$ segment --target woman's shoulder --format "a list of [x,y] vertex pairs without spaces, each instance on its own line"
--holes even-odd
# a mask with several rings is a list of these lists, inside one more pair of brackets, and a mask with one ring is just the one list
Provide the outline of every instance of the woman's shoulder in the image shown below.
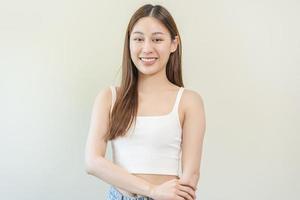
[[113,90],[115,86],[111,85],[107,85],[107,86],[101,88],[98,92],[97,96],[101,96],[108,99],[111,98],[112,94],[112,88]]
[[110,97],[111,98],[113,90],[117,91],[119,90],[119,86],[113,85],[108,85],[100,89],[100,92],[99,90],[98,95],[102,95],[101,94],[107,97],[108,98]]
[[184,92],[187,99],[193,99],[197,98],[195,99],[199,98],[202,99],[202,96],[200,92],[196,90],[184,87],[182,88],[184,88]]
[[202,95],[199,91],[192,89],[188,88],[184,88],[184,90],[182,96],[182,101],[185,108],[190,107],[192,109],[196,107],[202,106],[203,104],[203,99]]
[[113,95],[113,90],[117,90],[118,86],[111,85],[107,85],[107,86],[101,88],[96,95],[95,101],[102,104],[105,104],[106,107],[110,108],[112,103],[112,99],[114,94]]

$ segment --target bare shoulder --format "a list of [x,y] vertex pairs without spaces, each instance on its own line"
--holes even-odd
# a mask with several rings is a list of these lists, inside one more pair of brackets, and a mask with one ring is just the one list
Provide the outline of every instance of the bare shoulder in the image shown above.
[[195,110],[198,110],[199,112],[199,109],[203,110],[204,108],[204,103],[203,98],[200,93],[194,90],[188,89],[185,88],[182,97],[182,101],[184,113]]
[[192,103],[196,103],[200,104],[199,103],[203,104],[203,98],[200,93],[194,90],[188,89],[185,88],[183,93],[183,97],[181,98],[183,98],[185,103],[187,104]]
[[95,104],[101,104],[101,106],[107,108],[105,109],[109,109],[111,107],[112,95],[111,89],[110,86],[107,86],[101,89],[100,90],[97,94],[95,100]]

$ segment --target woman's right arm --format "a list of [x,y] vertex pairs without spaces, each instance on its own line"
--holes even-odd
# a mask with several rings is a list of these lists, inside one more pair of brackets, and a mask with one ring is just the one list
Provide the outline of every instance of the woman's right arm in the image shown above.
[[107,133],[108,130],[109,114],[111,106],[112,97],[111,92],[109,87],[104,89],[97,95],[93,106],[88,136],[86,144],[85,155],[86,172],[91,175],[95,176],[99,178],[107,183],[133,193],[139,194],[153,198],[157,198],[161,196],[163,192],[166,193],[166,192],[170,194],[176,190],[178,190],[178,195],[174,193],[174,199],[182,200],[187,199],[193,199],[188,197],[194,192],[190,190],[190,188],[178,185],[178,181],[175,183],[165,183],[161,185],[154,185],[148,182],[143,179],[133,175],[128,172],[124,169],[115,164],[109,160],[105,158],[107,143],[103,140],[103,136]]

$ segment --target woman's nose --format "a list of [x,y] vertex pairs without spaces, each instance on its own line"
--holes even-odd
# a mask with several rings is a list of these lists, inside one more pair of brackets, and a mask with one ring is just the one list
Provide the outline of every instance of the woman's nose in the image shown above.
[[151,40],[145,40],[143,47],[143,52],[152,52],[153,50],[153,45]]

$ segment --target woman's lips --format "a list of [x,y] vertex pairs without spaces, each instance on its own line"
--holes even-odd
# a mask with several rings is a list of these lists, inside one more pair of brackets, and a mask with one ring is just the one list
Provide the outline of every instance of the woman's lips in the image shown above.
[[153,65],[155,63],[158,58],[153,58],[155,57],[151,58],[142,58],[144,57],[140,58],[140,59],[144,65]]

